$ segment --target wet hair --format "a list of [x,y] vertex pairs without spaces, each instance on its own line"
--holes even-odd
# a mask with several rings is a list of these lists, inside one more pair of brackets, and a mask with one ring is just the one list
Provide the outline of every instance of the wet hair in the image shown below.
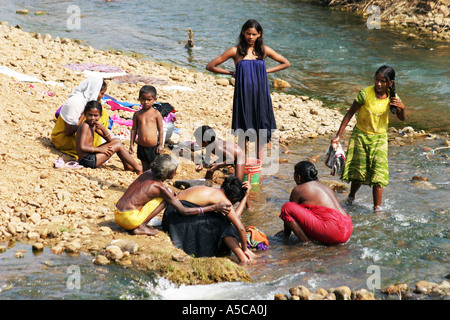
[[156,88],[150,85],[145,85],[140,89],[139,93],[139,97],[140,99],[143,94],[151,94],[154,99],[156,99],[157,95],[157,91]]
[[107,86],[107,82],[106,84],[105,80],[103,80],[102,85],[100,91],[100,92],[104,90]]
[[240,34],[238,38],[238,42],[237,49],[240,56],[244,57],[247,55],[248,45],[245,39],[244,33],[247,29],[252,28],[256,29],[260,33],[260,37],[256,41],[254,47],[254,53],[260,61],[265,58],[265,54],[263,34],[263,29],[259,22],[253,19],[248,19],[242,27]]
[[173,174],[173,173],[177,168],[179,163],[177,159],[171,156],[166,154],[162,154],[157,156],[154,161],[150,164],[150,168],[155,178],[163,180],[165,180]]
[[221,188],[224,192],[226,196],[233,204],[237,202],[240,202],[244,197],[246,193],[246,189],[242,186],[242,181],[237,177],[233,175],[229,175],[231,176],[226,177],[223,182]]
[[215,132],[211,127],[207,125],[203,125],[203,126],[197,128],[194,132],[194,136],[196,140],[197,141],[201,141],[209,144],[215,141],[216,137],[216,133]]
[[301,183],[309,182],[310,181],[314,181],[318,180],[317,174],[318,174],[317,170],[313,164],[311,162],[307,161],[302,161],[298,163],[297,163],[294,168],[294,175],[296,176],[300,176],[301,180]]
[[94,109],[100,110],[99,111],[101,116],[102,114],[102,107],[101,103],[95,100],[92,100],[87,103],[84,110],[84,114],[86,114],[89,110]]
[[[395,97],[396,94],[395,89],[395,72],[393,68],[389,66],[385,65],[383,66],[382,66],[377,70],[375,74],[375,79],[378,74],[382,74],[387,82],[388,84],[390,95],[390,97]],[[389,82],[393,81],[394,79],[394,81],[391,87]]]

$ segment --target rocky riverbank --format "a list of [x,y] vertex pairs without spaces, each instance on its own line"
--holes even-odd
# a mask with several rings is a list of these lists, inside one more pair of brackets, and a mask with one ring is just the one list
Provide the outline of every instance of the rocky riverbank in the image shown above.
[[[396,284],[383,288],[379,293],[377,289],[377,296],[366,289],[351,290],[348,286],[342,286],[335,288],[330,288],[326,290],[322,288],[318,288],[313,292],[306,287],[302,285],[291,287],[288,294],[276,294],[274,297],[275,300],[375,300],[379,299],[386,300],[450,300],[450,282],[444,279],[440,284],[426,281],[420,281],[416,283],[413,290],[407,283]],[[449,274],[446,278],[450,278]]]
[[369,16],[373,14],[368,11],[368,8],[373,5],[377,6],[380,11],[381,25],[399,26],[410,39],[421,39],[431,37],[433,40],[450,41],[450,0],[436,0],[432,1],[424,0],[401,1],[393,0],[359,0],[355,1],[343,0],[312,0],[311,2],[317,4],[327,6],[333,9],[352,12]]
[[[246,269],[228,258],[193,258],[173,246],[167,234],[160,232],[155,237],[133,236],[115,224],[113,210],[114,204],[137,176],[133,173],[124,171],[117,156],[113,156],[107,164],[98,169],[54,168],[54,160],[60,157],[66,162],[75,160],[53,148],[50,136],[55,120],[55,111],[87,75],[68,66],[94,64],[119,68],[127,73],[126,77],[107,80],[108,88],[107,94],[120,101],[136,103],[140,87],[146,83],[152,84],[158,89],[158,101],[170,103],[175,108],[177,133],[172,136],[172,143],[190,141],[195,128],[203,124],[209,124],[223,137],[229,136],[233,88],[229,79],[192,71],[182,67],[168,65],[95,49],[67,39],[24,32],[3,22],[0,26],[0,72],[2,86],[0,93],[0,165],[0,245],[0,252],[6,248],[6,243],[12,241],[28,242],[37,251],[46,247],[56,254],[66,252],[75,254],[81,251],[92,252],[96,264],[116,263],[128,267],[134,267],[155,272],[175,283],[193,284],[226,281],[252,281]],[[279,139],[285,149],[292,139],[305,139],[335,133],[342,119],[342,114],[337,111],[324,108],[318,100],[275,92],[272,96],[275,115],[279,129]],[[195,173],[195,163],[182,157],[176,180],[203,178],[205,172]],[[123,119],[131,116],[128,111],[114,110],[105,103],[108,112]],[[120,136],[127,127],[114,124],[111,132]],[[407,143],[396,132],[393,143]],[[19,81],[18,75],[34,77],[28,81]],[[178,191],[171,180],[168,185]],[[173,152],[166,146],[165,153]]]
[[[113,156],[107,164],[96,170],[86,169],[54,168],[54,160],[60,157],[67,163],[73,159],[53,148],[50,136],[55,120],[55,112],[73,90],[87,76],[73,66],[93,64],[118,68],[126,72],[128,77],[107,80],[108,88],[107,94],[119,101],[137,103],[139,89],[146,83],[154,85],[158,91],[158,101],[170,103],[175,109],[177,134],[173,134],[171,143],[193,140],[192,133],[198,125],[209,124],[223,137],[229,137],[233,88],[229,79],[192,71],[182,67],[161,64],[116,53],[111,53],[84,46],[75,41],[25,32],[4,22],[0,26],[0,79],[2,86],[0,93],[0,143],[0,191],[0,243],[11,241],[27,241],[36,251],[48,246],[54,253],[88,251],[96,256],[95,262],[101,264],[116,262],[128,266],[132,265],[154,271],[176,283],[207,283],[221,281],[251,281],[246,269],[226,258],[194,259],[173,246],[168,236],[161,231],[154,237],[132,236],[114,224],[113,205],[136,177],[135,173],[125,172],[117,156]],[[337,111],[324,108],[318,100],[278,93],[272,95],[276,119],[279,127],[279,139],[286,144],[293,139],[302,139],[335,132],[343,116]],[[205,172],[195,173],[195,163],[182,157],[176,180],[203,178]],[[130,111],[112,110],[108,104],[103,105],[113,117],[130,118]],[[130,128],[116,124],[111,128],[114,134],[119,135]],[[114,240],[123,240],[127,245],[121,249]],[[32,78],[29,82],[19,80],[25,75]],[[167,145],[164,153],[172,153]],[[125,139],[123,144],[128,144],[130,139]]]

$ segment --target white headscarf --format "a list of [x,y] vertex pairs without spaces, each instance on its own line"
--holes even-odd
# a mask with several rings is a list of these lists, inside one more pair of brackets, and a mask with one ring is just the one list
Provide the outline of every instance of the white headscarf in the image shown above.
[[103,82],[103,77],[92,77],[82,81],[75,89],[70,95],[66,102],[62,106],[60,111],[60,115],[65,122],[70,125],[77,125],[80,117],[84,110],[87,102],[94,100],[96,101],[100,92]]

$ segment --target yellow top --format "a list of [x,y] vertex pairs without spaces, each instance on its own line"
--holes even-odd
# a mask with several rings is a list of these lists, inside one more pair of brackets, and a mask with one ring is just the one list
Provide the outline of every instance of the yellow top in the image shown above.
[[357,119],[356,127],[368,135],[381,134],[386,132],[388,127],[389,117],[390,96],[389,92],[387,98],[383,99],[378,99],[375,94],[374,86],[369,86],[359,92],[355,100],[355,101],[361,105],[357,112],[356,121]]

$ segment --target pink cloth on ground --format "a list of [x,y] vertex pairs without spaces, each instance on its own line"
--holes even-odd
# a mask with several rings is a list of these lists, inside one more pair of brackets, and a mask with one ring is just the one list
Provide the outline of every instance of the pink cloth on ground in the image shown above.
[[294,202],[288,202],[282,206],[280,217],[283,221],[297,222],[305,234],[310,238],[326,244],[336,244],[345,243],[351,236],[353,225],[351,218],[343,215],[338,211],[334,209],[322,206],[303,204],[298,204]]
[[127,120],[123,119],[118,116],[114,114],[115,115],[110,116],[111,120],[115,123],[119,124],[120,125],[132,127],[133,125],[133,120]]
[[132,112],[137,112],[134,109],[123,106],[113,101],[110,100],[106,102],[111,108],[112,111],[117,110],[122,110]]

